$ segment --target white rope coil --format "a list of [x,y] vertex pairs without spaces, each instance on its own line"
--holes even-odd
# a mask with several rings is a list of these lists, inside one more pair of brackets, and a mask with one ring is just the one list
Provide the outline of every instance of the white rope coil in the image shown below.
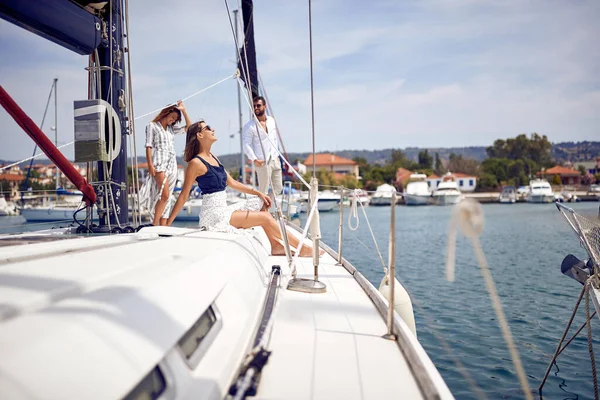
[[478,237],[483,230],[484,221],[482,208],[479,202],[468,199],[459,203],[454,207],[449,227],[446,267],[446,277],[448,281],[453,282],[455,274],[455,253],[456,229],[459,228],[463,235],[472,239]]
[[464,235],[471,239],[478,262],[498,320],[504,339],[506,343],[523,390],[526,399],[533,400],[525,372],[523,367],[507,321],[502,308],[501,302],[496,290],[495,285],[482,249],[479,240],[479,236],[483,230],[484,222],[483,211],[481,205],[477,201],[470,199],[465,199],[454,207],[449,229],[448,238],[446,273],[447,278],[450,282],[454,280],[455,263],[455,251],[456,231],[458,227]]
[[[348,217],[348,226],[350,230],[355,231],[357,230],[359,226],[358,207],[358,193],[361,191],[358,189],[354,189],[352,199],[351,201],[350,210]],[[357,221],[355,225],[352,224],[352,220],[353,220]]]

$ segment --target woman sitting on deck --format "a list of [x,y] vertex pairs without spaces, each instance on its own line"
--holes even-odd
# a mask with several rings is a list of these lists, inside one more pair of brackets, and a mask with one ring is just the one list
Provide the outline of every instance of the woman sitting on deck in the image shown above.
[[[237,229],[243,229],[258,226],[263,228],[270,242],[273,255],[285,255],[281,231],[279,225],[267,210],[271,204],[271,199],[263,193],[253,189],[233,179],[227,172],[219,161],[210,151],[212,144],[217,140],[214,130],[202,120],[189,126],[187,133],[184,159],[188,164],[185,175],[183,187],[167,221],[167,225],[171,225],[176,216],[187,200],[194,181],[196,181],[203,194],[199,221],[201,226],[210,231],[233,232]],[[225,188],[228,186],[240,192],[258,196],[239,203],[227,205]],[[312,248],[308,245],[303,245],[299,256],[312,256]],[[299,240],[293,235],[287,234],[291,246],[298,248]]]

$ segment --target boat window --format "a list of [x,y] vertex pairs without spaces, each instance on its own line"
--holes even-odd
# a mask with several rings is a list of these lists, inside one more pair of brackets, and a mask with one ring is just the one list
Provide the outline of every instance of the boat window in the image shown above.
[[220,329],[222,324],[213,304],[200,316],[200,317],[178,342],[178,346],[190,367],[195,367]]
[[166,386],[166,381],[162,372],[157,365],[128,395],[124,397],[124,400],[153,400],[157,399],[165,392]]
[[473,186],[474,183],[472,179],[470,180],[469,181],[469,186]]
[[462,188],[463,184],[463,182],[462,178],[459,182],[459,183]]

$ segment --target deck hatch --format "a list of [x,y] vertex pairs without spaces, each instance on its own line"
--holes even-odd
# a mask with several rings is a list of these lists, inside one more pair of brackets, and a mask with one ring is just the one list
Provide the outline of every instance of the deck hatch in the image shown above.
[[209,306],[205,312],[200,317],[178,342],[178,347],[190,367],[194,369],[220,330],[222,325],[221,318],[219,313],[214,304]]

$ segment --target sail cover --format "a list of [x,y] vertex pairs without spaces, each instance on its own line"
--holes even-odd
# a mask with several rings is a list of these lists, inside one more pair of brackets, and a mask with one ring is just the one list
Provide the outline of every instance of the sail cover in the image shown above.
[[242,14],[244,30],[244,44],[240,49],[240,56],[238,65],[241,75],[241,77],[248,89],[250,89],[253,98],[258,96],[258,79],[256,61],[256,57],[253,22],[253,4],[252,0],[242,0]]

